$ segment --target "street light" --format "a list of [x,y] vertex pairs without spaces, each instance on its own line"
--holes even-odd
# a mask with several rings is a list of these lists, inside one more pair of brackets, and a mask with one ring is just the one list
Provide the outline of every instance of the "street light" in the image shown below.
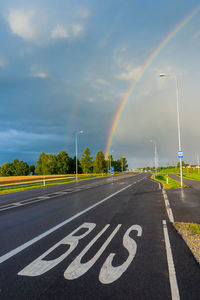
[[155,173],[157,177],[157,151],[156,142],[152,140],[149,141],[153,143],[154,143],[155,146],[154,155],[155,169]]
[[78,152],[78,137],[77,139],[78,135],[85,133],[82,131],[82,130],[76,133],[76,182],[78,179],[78,158],[77,160]]
[[166,76],[175,78],[176,86],[176,90],[177,106],[177,119],[178,135],[178,139],[179,149],[178,153],[181,154],[177,156],[179,156],[180,164],[180,171],[181,183],[181,187],[183,187],[182,169],[182,155],[181,144],[180,127],[180,123],[179,106],[179,102],[178,87],[178,83],[177,76],[173,74],[166,74],[162,73],[161,72],[160,77],[166,77]]

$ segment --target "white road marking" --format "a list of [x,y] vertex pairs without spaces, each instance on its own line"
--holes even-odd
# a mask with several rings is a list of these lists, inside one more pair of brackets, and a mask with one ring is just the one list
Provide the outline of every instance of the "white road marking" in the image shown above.
[[[71,189],[61,190],[63,191],[53,192],[53,193],[28,199],[27,199],[17,202],[17,204],[13,203],[12,203],[5,205],[0,206],[0,212],[3,211],[11,209],[16,208],[19,206],[22,206],[46,200],[53,198],[62,196],[66,194],[77,192],[84,190],[91,189],[89,188],[99,187],[105,184],[105,182],[99,182],[101,183],[97,183],[87,184],[79,187],[75,187]],[[116,181],[120,180],[121,179],[116,179]],[[107,182],[110,183],[112,182]]]
[[114,257],[117,253],[111,253],[107,258],[102,267],[100,271],[99,278],[100,282],[104,284],[109,284],[115,281],[120,278],[122,274],[126,271],[128,267],[131,263],[135,256],[137,249],[137,245],[136,243],[129,235],[131,231],[136,230],[137,232],[137,236],[141,236],[142,234],[142,230],[141,226],[137,225],[133,225],[128,229],[124,235],[123,239],[123,243],[124,247],[128,250],[129,255],[126,261],[121,265],[116,267],[112,266],[112,262]]
[[169,274],[170,284],[172,299],[173,300],[180,300],[179,291],[177,282],[175,269],[173,259],[170,242],[167,228],[166,221],[167,220],[163,220],[163,228],[165,241],[167,257],[168,267]]
[[[80,240],[86,236],[96,227],[96,223],[84,223],[76,229],[41,255],[36,259],[19,272],[18,275],[22,276],[26,276],[33,277],[42,275],[52,269],[64,260],[78,245]],[[105,284],[109,284],[115,281],[120,278],[122,274],[126,271],[128,267],[131,263],[135,256],[137,249],[137,245],[135,241],[129,236],[130,232],[134,230],[137,231],[137,236],[142,236],[142,230],[141,226],[137,225],[132,225],[125,233],[123,239],[123,245],[128,251],[129,255],[125,262],[122,265],[115,267],[112,266],[113,257],[117,254],[111,253],[107,258],[100,270],[99,277],[100,282]],[[89,250],[103,234],[109,228],[110,224],[107,224],[89,243],[73,261],[69,265],[64,273],[64,277],[69,280],[73,280],[85,274],[96,262],[119,230],[122,224],[118,224],[94,256],[89,261],[82,263],[83,258]],[[53,259],[46,258],[51,253],[57,248],[63,245],[68,245],[69,247],[64,253],[60,254],[60,256]],[[83,234],[77,235],[75,234],[82,229],[87,229]]]
[[[42,275],[53,268],[61,262],[76,248],[78,244],[80,239],[84,238],[87,235],[95,228],[96,224],[94,223],[84,223],[66,237],[57,243],[52,247],[35,260],[18,273],[18,275],[27,276],[32,276],[30,277]],[[55,259],[49,260],[45,260],[44,258],[50,253],[58,247],[61,245],[68,245],[70,246],[68,250],[64,253]],[[88,230],[87,231],[80,235],[74,236],[74,234],[83,228]]]
[[163,189],[162,191],[165,203],[166,208],[170,222],[174,223],[172,222],[174,222],[174,218],[172,210],[168,199],[166,191]]
[[72,280],[78,278],[84,274],[91,268],[101,255],[110,242],[113,238],[122,225],[120,224],[119,224],[107,239],[95,255],[88,262],[82,263],[81,262],[81,261],[84,256],[93,245],[99,238],[107,229],[110,225],[108,223],[83,250],[72,262],[68,267],[64,273],[64,277],[69,280]]
[[14,205],[16,206],[20,206],[23,205],[19,202],[15,202]]
[[13,256],[17,254],[25,249],[31,245],[35,243],[48,235],[62,227],[70,222],[80,216],[94,208],[123,191],[132,186],[132,184],[129,184],[129,185],[112,194],[98,202],[90,206],[82,211],[71,217],[62,222],[43,233],[39,235],[25,243],[7,253],[0,257],[0,263],[1,263],[7,260]]

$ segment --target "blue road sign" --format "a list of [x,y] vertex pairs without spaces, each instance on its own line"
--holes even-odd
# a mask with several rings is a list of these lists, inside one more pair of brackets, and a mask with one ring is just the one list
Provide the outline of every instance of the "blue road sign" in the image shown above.
[[181,151],[178,151],[178,158],[183,158],[183,151],[179,150]]
[[114,172],[114,167],[112,165],[110,168],[110,172]]

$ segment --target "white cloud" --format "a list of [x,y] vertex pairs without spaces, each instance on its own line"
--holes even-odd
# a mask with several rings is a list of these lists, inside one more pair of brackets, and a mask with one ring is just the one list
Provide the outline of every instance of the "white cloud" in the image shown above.
[[61,25],[58,24],[51,32],[51,37],[56,39],[57,38],[67,38],[69,37],[69,33],[67,29]]
[[12,33],[26,40],[32,41],[37,44],[45,44],[51,42],[52,40],[63,39],[76,38],[80,36],[84,30],[84,25],[86,20],[89,16],[89,12],[85,9],[77,7],[73,7],[66,15],[63,19],[58,17],[58,14],[53,11],[49,10],[48,13],[44,8],[34,7],[34,9],[12,8],[14,9],[9,10],[5,17]]
[[31,39],[35,36],[35,32],[31,22],[34,15],[34,12],[32,11],[25,11],[17,10],[13,10],[8,14],[7,18],[10,28],[13,34],[15,34],[26,40]]
[[76,24],[72,25],[72,32],[75,37],[79,35],[80,35],[80,34],[83,30],[83,26],[79,24]]
[[48,77],[48,73],[45,72],[40,70],[38,67],[32,67],[31,70],[31,74],[30,76],[34,78],[39,78],[43,79]]
[[128,66],[124,66],[124,71],[117,75],[116,76],[117,79],[128,81],[135,80],[141,75],[142,71],[142,67],[138,66],[139,67],[133,67],[129,65]]
[[48,76],[48,74],[44,72],[40,72],[33,74],[32,77],[37,78],[47,78]]
[[80,34],[83,30],[83,26],[79,24],[75,24],[68,26],[64,27],[63,25],[58,24],[51,32],[51,37],[55,39],[64,38],[70,38],[79,36]]
[[102,85],[109,85],[109,83],[105,80],[100,78],[96,80],[96,82]]
[[91,103],[95,102],[95,99],[91,97],[87,100]]

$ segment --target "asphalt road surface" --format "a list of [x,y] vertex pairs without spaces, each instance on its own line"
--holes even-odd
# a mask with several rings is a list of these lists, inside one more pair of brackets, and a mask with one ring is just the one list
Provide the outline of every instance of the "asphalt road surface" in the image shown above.
[[[187,185],[188,185],[188,188],[167,190],[167,193],[171,207],[172,208],[174,217],[176,222],[190,222],[199,223],[200,225],[200,181],[191,180],[183,178],[183,182]],[[180,181],[180,177],[176,176],[177,175],[170,174],[170,177],[176,180]]]
[[160,184],[151,180],[146,172],[142,174],[117,177],[113,179],[97,179],[36,190],[23,192],[0,197],[0,299],[124,299],[200,299],[200,269],[188,248],[168,220]]

